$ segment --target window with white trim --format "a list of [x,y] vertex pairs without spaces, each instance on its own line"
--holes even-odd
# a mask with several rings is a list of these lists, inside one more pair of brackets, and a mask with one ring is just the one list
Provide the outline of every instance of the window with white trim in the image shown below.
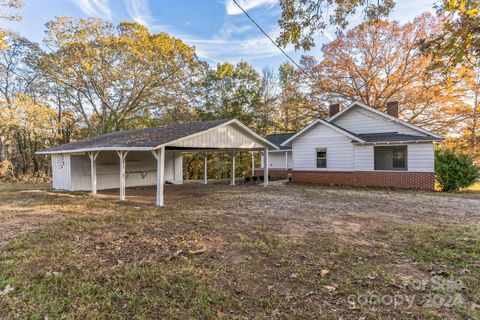
[[319,168],[327,168],[327,149],[325,148],[317,148],[316,151],[316,167]]
[[407,146],[374,146],[374,170],[398,170],[403,171],[407,170]]

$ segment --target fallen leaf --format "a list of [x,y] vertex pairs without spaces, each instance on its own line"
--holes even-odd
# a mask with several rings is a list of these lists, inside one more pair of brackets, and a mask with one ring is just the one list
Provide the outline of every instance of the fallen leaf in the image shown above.
[[322,287],[328,290],[329,291],[334,291],[337,289],[333,286],[331,286],[325,285],[327,286]]
[[327,269],[322,269],[320,272],[320,276],[323,278],[324,277],[329,273],[329,270]]
[[0,292],[0,296],[3,296],[13,291],[15,289],[12,286],[8,285],[1,291]]
[[190,250],[189,253],[192,254],[199,254],[204,252],[208,249],[205,247],[202,248],[197,250]]

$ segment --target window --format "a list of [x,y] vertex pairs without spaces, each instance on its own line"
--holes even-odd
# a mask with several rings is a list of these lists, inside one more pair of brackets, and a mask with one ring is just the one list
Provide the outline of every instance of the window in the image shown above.
[[407,170],[407,146],[382,146],[378,147],[374,147],[374,165],[375,170]]
[[320,149],[316,149],[316,158],[317,168],[327,168],[327,152],[326,148],[318,148]]

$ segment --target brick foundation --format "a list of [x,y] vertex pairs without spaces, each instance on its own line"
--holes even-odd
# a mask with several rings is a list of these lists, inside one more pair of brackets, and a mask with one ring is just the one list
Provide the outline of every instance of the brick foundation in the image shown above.
[[[289,169],[290,170],[282,169],[268,169],[270,181],[271,180],[277,180],[288,179],[289,173],[293,170]],[[254,170],[255,176],[263,176],[264,174],[264,170],[262,169],[256,169]]]
[[342,185],[368,187],[397,188],[406,189],[434,190],[435,176],[434,172],[348,172],[310,171],[291,171],[292,182],[301,183],[306,183],[326,185]]

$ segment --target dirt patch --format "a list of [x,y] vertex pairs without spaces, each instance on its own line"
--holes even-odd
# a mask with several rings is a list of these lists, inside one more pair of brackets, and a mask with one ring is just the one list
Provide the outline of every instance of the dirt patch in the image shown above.
[[8,242],[12,239],[20,235],[28,233],[33,231],[43,226],[53,222],[54,220],[59,218],[59,214],[55,212],[47,211],[36,211],[32,212],[23,212],[19,214],[2,214],[0,221],[0,246]]

